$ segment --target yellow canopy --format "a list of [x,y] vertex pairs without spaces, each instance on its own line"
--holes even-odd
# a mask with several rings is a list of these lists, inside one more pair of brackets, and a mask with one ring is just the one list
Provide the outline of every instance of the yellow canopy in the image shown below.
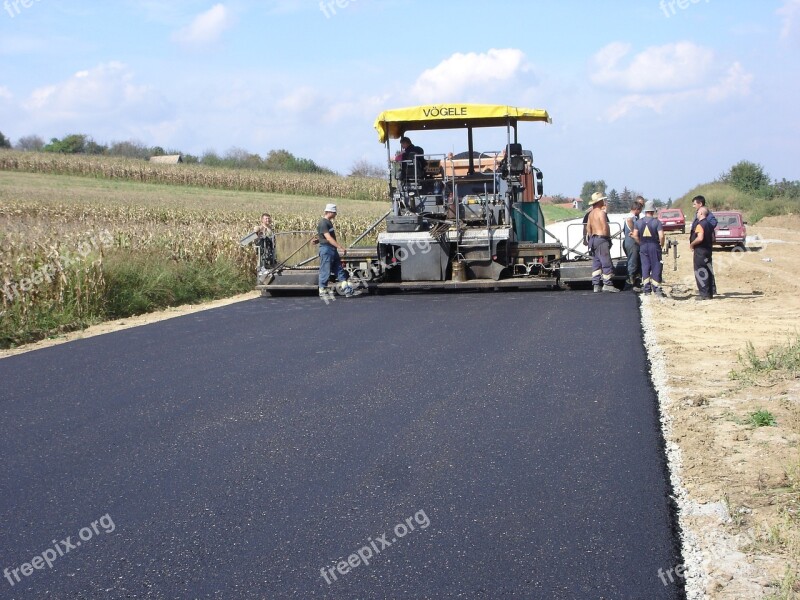
[[468,126],[475,127],[501,126],[519,121],[535,121],[552,122],[546,110],[521,108],[503,105],[469,104],[437,104],[403,108],[384,111],[377,118],[374,125],[379,135],[379,140],[382,144],[389,138],[399,138],[407,131],[415,130],[460,128]]

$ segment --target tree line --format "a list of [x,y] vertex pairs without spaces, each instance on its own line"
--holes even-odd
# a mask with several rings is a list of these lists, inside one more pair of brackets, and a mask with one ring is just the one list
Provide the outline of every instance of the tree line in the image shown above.
[[200,156],[184,153],[176,149],[165,149],[159,146],[147,146],[135,140],[119,141],[108,144],[100,144],[87,134],[69,134],[60,139],[54,137],[47,143],[39,135],[30,135],[20,138],[15,145],[0,131],[0,148],[15,149],[20,151],[47,152],[66,154],[101,155],[146,160],[154,156],[181,155],[183,162],[219,167],[242,168],[275,171],[286,171],[310,173],[335,174],[332,170],[319,165],[311,159],[297,157],[286,149],[271,150],[263,157],[240,148],[232,148],[222,155],[213,150],[208,150]]
[[740,191],[764,200],[781,199],[796,200],[800,199],[800,180],[789,181],[783,178],[779,181],[771,179],[762,165],[744,160],[738,163],[719,176],[717,182],[726,183]]
[[[791,181],[784,178],[779,181],[771,179],[762,165],[746,160],[742,160],[716,178],[715,182],[727,184],[740,191],[752,196],[757,200],[784,200],[795,201],[800,200],[800,180]],[[603,180],[590,180],[583,183],[580,196],[586,209],[593,193],[599,191],[608,197],[609,212],[629,212],[632,201],[641,194],[626,187],[620,193],[615,189],[607,190],[607,183]],[[673,206],[671,197],[666,203],[656,198],[647,198],[653,200],[656,208]]]
[[[583,202],[583,208],[588,208],[588,203],[593,193],[600,192],[608,198],[606,202],[610,213],[622,213],[629,212],[633,201],[639,196],[644,196],[644,195],[625,186],[620,193],[614,188],[607,192],[607,183],[603,180],[591,180],[584,182],[580,195],[580,197]],[[666,203],[660,199],[654,198],[647,198],[653,201],[656,208],[669,207],[673,204],[670,198]]]

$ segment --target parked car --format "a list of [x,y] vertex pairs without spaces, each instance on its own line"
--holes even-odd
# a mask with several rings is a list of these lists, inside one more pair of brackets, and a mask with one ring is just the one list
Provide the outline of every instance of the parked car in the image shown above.
[[715,228],[715,245],[724,247],[729,246],[744,246],[746,239],[746,224],[740,211],[714,211],[713,213],[717,220],[717,225]]
[[662,224],[664,232],[680,230],[684,234],[686,230],[686,223],[684,214],[681,209],[669,208],[663,208],[658,210],[657,217]]

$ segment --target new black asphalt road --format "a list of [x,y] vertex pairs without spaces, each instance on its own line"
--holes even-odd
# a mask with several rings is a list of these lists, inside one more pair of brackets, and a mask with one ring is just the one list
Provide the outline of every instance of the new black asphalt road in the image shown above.
[[294,598],[681,599],[680,580],[658,577],[681,563],[672,517],[654,393],[650,386],[634,295],[572,292],[515,292],[401,295],[341,299],[328,305],[316,298],[258,299],[0,360],[0,568],[0,598],[164,598]]

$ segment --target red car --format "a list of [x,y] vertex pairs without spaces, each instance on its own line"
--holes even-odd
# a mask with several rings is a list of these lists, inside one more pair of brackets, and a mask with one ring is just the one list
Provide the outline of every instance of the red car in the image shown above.
[[663,208],[658,210],[657,217],[662,224],[663,229],[665,232],[676,231],[680,230],[684,234],[686,230],[686,223],[684,214],[682,210],[678,208]]
[[717,220],[717,224],[715,228],[715,245],[724,247],[727,246],[745,246],[746,238],[746,221],[744,221],[742,213],[738,211],[713,211],[714,216]]

